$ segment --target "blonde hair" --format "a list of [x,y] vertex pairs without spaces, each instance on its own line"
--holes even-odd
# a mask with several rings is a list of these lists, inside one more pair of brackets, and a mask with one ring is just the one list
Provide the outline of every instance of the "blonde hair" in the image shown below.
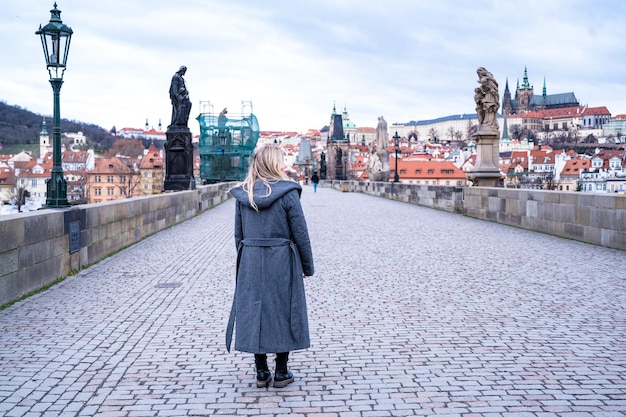
[[243,190],[247,192],[250,205],[258,212],[258,208],[254,200],[254,185],[257,180],[261,180],[267,189],[266,197],[270,195],[272,191],[269,181],[274,180],[290,180],[284,170],[284,157],[282,149],[278,145],[272,144],[266,144],[257,150],[254,155],[247,176],[239,185]]

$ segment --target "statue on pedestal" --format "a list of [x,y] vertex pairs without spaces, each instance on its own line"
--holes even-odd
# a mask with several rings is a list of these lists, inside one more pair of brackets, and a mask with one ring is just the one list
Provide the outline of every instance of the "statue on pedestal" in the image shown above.
[[191,108],[191,103],[189,99],[189,93],[186,87],[183,77],[187,70],[187,66],[181,66],[172,78],[170,86],[169,94],[172,105],[172,116],[171,123],[166,131],[165,156],[165,169],[164,190],[175,191],[195,189],[195,182],[193,170],[193,151],[192,136],[188,126],[188,121]]
[[320,179],[322,180],[326,180],[327,172],[326,158],[326,154],[322,151],[320,155]]
[[502,174],[499,167],[499,127],[497,121],[497,112],[500,106],[499,101],[498,84],[491,73],[481,66],[477,70],[479,87],[474,89],[474,99],[476,103],[476,111],[479,124],[477,132],[472,135],[471,139],[475,141],[476,145],[476,164],[468,174],[468,178],[474,186],[490,186],[495,187],[502,186]]
[[389,159],[388,144],[389,140],[387,123],[382,115],[378,119],[378,124],[376,130],[376,135],[375,142],[372,146],[366,167],[366,171],[370,181],[389,181],[390,176]]

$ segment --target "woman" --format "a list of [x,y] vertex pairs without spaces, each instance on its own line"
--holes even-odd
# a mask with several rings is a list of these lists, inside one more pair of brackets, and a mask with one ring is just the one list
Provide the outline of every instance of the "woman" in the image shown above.
[[235,350],[254,353],[257,376],[257,387],[269,387],[272,376],[267,364],[267,353],[276,353],[276,365],[274,379],[274,387],[282,388],[292,382],[294,377],[287,367],[289,351],[308,348],[310,344],[305,293],[303,278],[314,274],[312,252],[306,223],[300,202],[301,186],[289,179],[284,172],[283,152],[277,145],[265,145],[255,153],[246,179],[230,191],[236,200],[235,223],[235,241],[237,249],[237,264],[236,287],[226,337],[227,348],[230,352],[233,328],[236,320]]

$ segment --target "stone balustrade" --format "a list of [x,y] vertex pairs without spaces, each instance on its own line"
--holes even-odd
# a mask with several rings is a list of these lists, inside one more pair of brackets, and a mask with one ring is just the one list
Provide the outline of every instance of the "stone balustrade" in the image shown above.
[[234,183],[199,186],[194,190],[173,192],[93,204],[81,205],[66,209],[45,209],[37,211],[0,216],[0,306],[48,284],[88,265],[96,262],[159,231],[186,220],[228,199],[228,191]]
[[461,187],[420,185],[386,182],[328,181],[321,181],[320,186],[345,191],[359,192],[465,215],[481,219],[505,224],[607,247],[626,250],[626,195],[609,194],[479,187]]
[[[235,183],[224,183],[197,187],[198,189],[73,207],[69,209],[49,209],[0,217],[0,306],[47,285],[75,271],[98,261],[144,238],[190,218],[228,199],[228,191]],[[541,232],[626,251],[626,196],[620,195],[478,187],[431,186],[386,182],[320,181],[320,187],[328,187],[347,192],[359,192]]]

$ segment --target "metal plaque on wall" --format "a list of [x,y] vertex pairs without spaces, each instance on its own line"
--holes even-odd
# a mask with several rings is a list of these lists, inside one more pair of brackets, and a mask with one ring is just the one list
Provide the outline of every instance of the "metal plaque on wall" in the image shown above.
[[69,223],[69,252],[72,253],[76,252],[80,250],[80,221],[74,221]]

